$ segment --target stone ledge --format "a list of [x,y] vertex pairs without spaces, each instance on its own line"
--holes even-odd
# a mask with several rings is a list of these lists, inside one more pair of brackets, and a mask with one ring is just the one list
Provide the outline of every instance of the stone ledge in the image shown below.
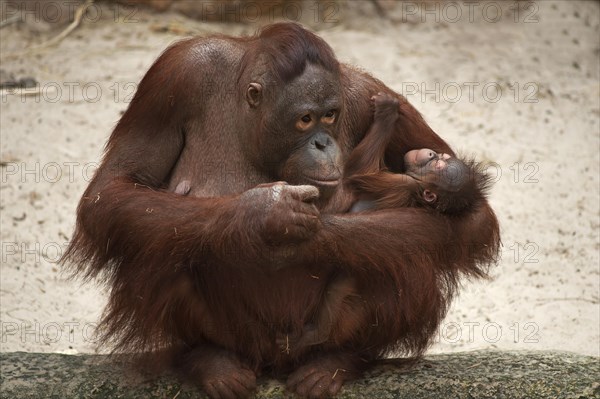
[[[346,385],[338,398],[408,398],[412,399],[429,398],[600,398],[600,358],[560,352],[529,352],[476,351],[428,356],[408,372],[390,362],[377,365],[362,379]],[[182,386],[171,376],[152,379],[126,369],[125,363],[99,355],[71,355],[16,352],[12,353],[0,353],[0,397],[8,398],[175,398],[179,399],[205,397],[192,387]],[[256,398],[286,398],[283,382],[271,379],[260,379]]]

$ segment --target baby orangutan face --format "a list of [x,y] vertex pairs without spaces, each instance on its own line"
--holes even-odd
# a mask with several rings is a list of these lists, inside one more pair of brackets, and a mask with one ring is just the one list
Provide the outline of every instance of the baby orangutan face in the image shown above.
[[447,165],[446,161],[452,157],[450,155],[443,153],[436,153],[432,150],[425,148],[412,150],[405,154],[404,158],[405,166],[407,173],[412,172],[422,171],[426,170],[428,172],[445,169]]
[[446,192],[458,192],[467,180],[468,176],[468,168],[461,160],[444,153],[437,153],[430,149],[423,148],[409,151],[405,154],[404,159],[406,174],[422,183],[423,190],[422,195],[423,199],[428,203],[435,203],[441,191]]

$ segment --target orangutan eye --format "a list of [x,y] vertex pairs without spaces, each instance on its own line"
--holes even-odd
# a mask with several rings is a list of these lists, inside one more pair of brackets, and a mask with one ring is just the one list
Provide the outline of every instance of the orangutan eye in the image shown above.
[[327,125],[331,125],[335,122],[336,114],[336,110],[333,109],[326,112],[321,119],[321,122]]
[[313,124],[313,119],[311,115],[309,114],[305,114],[298,119],[296,123],[296,128],[301,131],[303,132],[308,130],[312,128],[314,123]]

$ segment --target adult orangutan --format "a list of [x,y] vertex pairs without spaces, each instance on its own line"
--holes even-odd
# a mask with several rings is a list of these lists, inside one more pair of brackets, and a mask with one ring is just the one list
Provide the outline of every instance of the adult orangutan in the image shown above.
[[[386,165],[394,172],[402,172],[402,157],[409,149],[426,148],[453,155],[451,148],[430,129],[413,107],[370,75],[338,63],[330,47],[320,38],[296,24],[285,23],[268,26],[252,37],[236,38],[222,36],[184,40],[167,49],[144,76],[131,103],[111,135],[102,164],[79,204],[76,231],[66,256],[85,277],[102,276],[112,290],[101,325],[104,341],[114,343],[116,350],[144,352],[153,357],[153,364],[173,366],[215,398],[246,397],[254,390],[257,372],[288,373],[288,389],[303,396],[320,397],[336,394],[346,380],[357,377],[371,362],[392,350],[411,356],[422,355],[444,314],[461,275],[482,276],[497,254],[499,242],[497,219],[485,200],[459,218],[415,208],[386,209],[350,214],[351,196],[341,185],[344,162],[373,122],[370,96],[381,91],[395,95],[400,102],[398,128],[386,151]],[[356,294],[348,296],[340,307],[340,315],[324,342],[294,350],[280,347],[282,338],[299,335],[316,318],[331,283],[347,276],[354,278]]]

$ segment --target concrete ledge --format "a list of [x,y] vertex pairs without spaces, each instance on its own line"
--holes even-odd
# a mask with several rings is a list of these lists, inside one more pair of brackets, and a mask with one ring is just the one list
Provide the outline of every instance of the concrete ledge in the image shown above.
[[[557,352],[521,352],[478,351],[472,352],[428,356],[413,368],[407,371],[391,363],[377,365],[359,381],[346,385],[339,398],[509,398],[600,398],[600,358]],[[8,398],[175,398],[179,399],[205,397],[192,387],[182,386],[171,376],[164,376],[158,379],[151,379],[135,372],[128,371],[124,362],[97,355],[68,355],[16,352],[0,354],[0,397]],[[268,379],[260,379],[257,398],[279,398],[287,396],[282,382]]]

